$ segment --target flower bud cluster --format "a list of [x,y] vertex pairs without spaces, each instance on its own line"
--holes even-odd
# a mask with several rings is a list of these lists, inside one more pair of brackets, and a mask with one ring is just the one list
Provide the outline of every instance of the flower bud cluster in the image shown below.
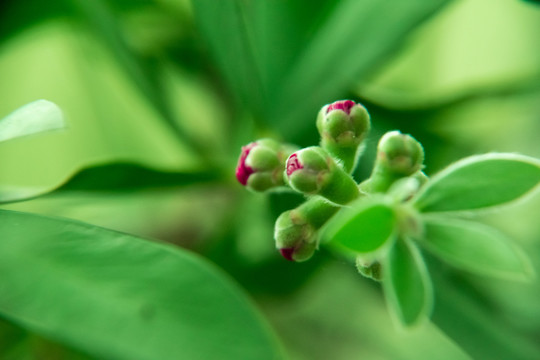
[[[372,193],[387,192],[393,183],[404,177],[414,177],[418,179],[425,177],[421,171],[424,155],[422,146],[412,137],[395,131],[385,134],[379,142],[376,161],[370,178],[360,184],[355,181],[351,175],[357,164],[363,143],[370,128],[370,117],[367,111],[362,105],[350,100],[342,100],[323,106],[317,117],[316,125],[321,137],[320,146],[313,146],[298,150],[294,146],[279,143],[270,139],[264,139],[253,142],[243,147],[236,170],[236,177],[241,184],[254,191],[265,191],[287,186],[307,197],[306,201],[294,209],[282,213],[277,219],[274,233],[277,248],[285,259],[299,262],[308,260],[319,246],[319,230],[339,209],[361,196],[368,196]],[[372,264],[358,263],[358,270],[375,279],[380,278],[380,265],[376,262]]]

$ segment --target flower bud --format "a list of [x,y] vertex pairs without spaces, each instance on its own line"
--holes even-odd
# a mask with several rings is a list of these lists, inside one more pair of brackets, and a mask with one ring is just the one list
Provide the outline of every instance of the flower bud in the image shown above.
[[378,146],[377,162],[391,173],[402,176],[409,176],[419,171],[422,167],[424,156],[424,152],[420,143],[411,136],[406,134],[402,134],[398,131],[393,131],[385,134],[381,139]]
[[363,191],[371,193],[376,192],[386,192],[396,180],[419,173],[423,165],[424,153],[421,144],[409,135],[402,134],[398,131],[393,131],[385,134],[379,142],[375,164],[371,177],[359,186]]
[[321,197],[313,197],[308,199],[298,207],[281,215],[276,222],[275,233],[276,246],[284,257],[289,260],[302,261],[307,260],[312,254],[317,247],[318,241],[318,230],[338,211],[340,207],[333,205]]
[[263,191],[280,186],[284,186],[285,182],[283,178],[284,163],[287,158],[294,150],[293,146],[281,144],[271,139],[262,139],[244,146],[241,153],[236,170],[236,178],[241,184],[254,191]]
[[364,139],[370,127],[370,117],[365,107],[350,100],[342,100],[324,106],[320,111],[317,118],[317,126],[321,139],[321,147],[328,151],[332,155],[342,161],[343,166],[347,172],[352,172],[356,164],[361,148],[360,146]]
[[345,204],[358,197],[359,191],[356,184],[349,174],[344,171],[326,151],[319,147],[308,147],[292,154],[288,159],[286,165],[286,173],[290,186],[295,190],[306,194],[323,196],[330,201],[339,204]]
[[304,219],[294,210],[283,212],[278,218],[275,225],[275,234],[276,246],[284,258],[290,261],[295,261],[300,262],[308,260],[313,254],[317,247],[317,230]]

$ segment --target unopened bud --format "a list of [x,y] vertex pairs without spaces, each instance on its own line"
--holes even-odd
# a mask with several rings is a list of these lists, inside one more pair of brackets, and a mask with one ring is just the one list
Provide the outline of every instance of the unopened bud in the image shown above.
[[286,165],[286,173],[290,186],[295,190],[306,194],[322,196],[332,202],[339,204],[345,204],[358,197],[359,191],[356,184],[350,175],[345,172],[326,151],[319,147],[310,147],[298,151],[292,154],[288,159]]
[[285,161],[290,154],[295,150],[292,146],[281,144],[271,139],[262,139],[244,146],[241,153],[236,170],[236,176],[238,181],[246,187],[255,191],[264,191],[273,188],[286,185],[283,177],[283,173]]
[[295,261],[300,262],[308,260],[313,254],[317,247],[317,230],[310,224],[293,210],[282,213],[278,218],[275,225],[275,234],[276,246],[284,258],[290,261]]
[[393,131],[385,134],[381,139],[378,146],[377,160],[380,166],[384,167],[390,172],[402,176],[409,176],[419,171],[422,167],[424,156],[423,148],[420,143],[411,136],[407,134],[402,134],[398,131]]
[[398,131],[393,131],[385,134],[379,142],[376,161],[374,167],[373,172],[370,178],[360,186],[363,191],[372,193],[375,192],[386,192],[396,180],[419,173],[423,166],[424,152],[421,144],[410,135],[402,134]]
[[333,156],[341,160],[344,168],[347,172],[352,172],[356,164],[361,148],[360,146],[370,128],[370,117],[365,107],[350,100],[341,100],[324,106],[320,111],[317,118],[317,127],[321,137],[321,146]]
[[307,260],[317,247],[318,241],[318,230],[341,208],[333,205],[321,197],[311,197],[296,208],[281,215],[276,222],[275,233],[276,246],[284,257],[289,260],[302,261]]

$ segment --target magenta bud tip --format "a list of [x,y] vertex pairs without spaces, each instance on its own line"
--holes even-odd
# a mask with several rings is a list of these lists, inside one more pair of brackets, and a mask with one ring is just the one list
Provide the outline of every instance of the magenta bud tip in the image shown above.
[[329,105],[326,111],[327,114],[331,111],[335,110],[339,110],[343,111],[349,115],[350,115],[351,108],[357,104],[354,101],[350,100],[340,100],[342,101],[337,101]]
[[236,178],[242,185],[246,186],[249,176],[254,173],[254,169],[246,165],[245,161],[250,152],[257,144],[255,141],[251,143],[242,147],[242,151],[237,165],[236,172]]
[[289,176],[295,171],[303,168],[298,159],[296,152],[289,157],[287,161],[286,170],[287,176]]
[[293,260],[292,256],[294,252],[295,248],[281,248],[283,249],[279,249],[279,250],[281,254],[286,260],[290,261],[294,261],[294,258]]

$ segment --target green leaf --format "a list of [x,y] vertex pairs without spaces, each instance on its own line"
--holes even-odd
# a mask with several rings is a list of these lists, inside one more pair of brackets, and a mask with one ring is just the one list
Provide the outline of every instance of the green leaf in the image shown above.
[[[10,87],[0,103],[0,113],[5,114],[29,98],[47,98],[59,105],[69,121],[69,131],[54,131],[42,136],[32,136],[2,143],[0,149],[3,169],[0,173],[0,201],[17,201],[51,191],[64,183],[71,175],[91,165],[118,162],[137,164],[147,169],[158,169],[164,172],[188,175],[197,172],[205,172],[215,168],[215,164],[209,165],[181,142],[160,119],[159,115],[124,75],[123,71],[103,45],[81,29],[77,31],[68,23],[60,21],[44,23],[28,30],[22,35],[5,44],[6,48],[0,55],[0,79]],[[101,184],[114,178],[116,171],[111,168],[111,175],[104,170]],[[126,169],[126,173],[137,174],[141,172]],[[195,116],[193,111],[186,111],[185,115]],[[32,59],[44,59],[38,63]]]
[[[536,41],[528,35],[540,32],[540,12],[523,5],[520,1],[498,2],[496,6],[486,6],[485,2],[480,0],[457,4],[424,26],[398,55],[382,71],[378,71],[373,78],[359,83],[359,95],[370,102],[401,110],[424,109],[450,105],[455,109],[469,103],[466,99],[474,99],[474,104],[491,100],[494,95],[501,95],[505,101],[517,91],[524,90],[538,84],[540,72],[540,54],[535,47]],[[484,139],[490,133],[499,129],[508,132],[504,126],[492,126],[498,117],[512,108],[507,105],[503,107],[491,105],[487,108],[493,112],[493,118],[489,116],[474,121],[486,121],[486,127],[481,130]],[[446,130],[455,126],[445,112],[444,119],[436,126],[444,126]],[[438,51],[443,49],[446,53],[444,63],[438,62]],[[470,120],[462,119],[464,126],[472,132]],[[528,112],[521,107],[508,116],[515,117],[521,111]],[[504,36],[506,46],[500,47],[500,36]],[[483,109],[475,112],[475,117],[482,118]],[[478,12],[483,12],[482,22],[478,22]],[[464,59],[475,59],[463,66]],[[513,128],[519,127],[513,118]],[[474,32],[469,31],[470,26],[476,28]],[[478,137],[476,130],[473,134]]]
[[89,166],[68,176],[62,183],[51,186],[47,185],[37,186],[11,185],[0,184],[0,204],[12,203],[32,199],[50,193],[57,193],[70,191],[105,192],[113,191],[118,192],[140,191],[149,189],[177,187],[217,180],[217,173],[160,171],[136,164],[126,163],[113,163]]
[[493,153],[468,157],[453,164],[434,176],[431,181],[427,183],[413,201],[416,207],[423,212],[463,211],[480,209],[500,205],[517,199],[528,193],[540,183],[540,161],[533,158],[515,154]]
[[433,292],[430,278],[422,257],[419,251],[415,245],[407,240],[400,238],[391,249],[386,260],[383,264],[383,287],[387,303],[391,312],[403,326],[412,326],[417,324],[426,319],[429,315],[431,311],[433,302]]
[[[457,274],[440,261],[426,256],[429,261],[433,281],[437,288],[434,311],[431,321],[447,334],[458,345],[474,359],[534,359],[540,352],[540,344],[533,330],[538,328],[537,316],[535,311],[529,312],[526,305],[521,314],[531,319],[530,325],[524,325],[528,322],[516,322],[508,318],[514,316],[508,309],[494,301],[493,294],[485,291],[485,287],[470,277],[463,277],[463,274]],[[538,289],[527,284],[524,289],[530,299],[532,308],[538,309]],[[511,301],[522,294],[516,294],[501,282],[500,291]]]
[[350,206],[341,209],[335,217],[330,220],[323,234],[323,239],[330,241],[332,245],[359,253],[366,254],[375,252],[384,248],[386,244],[390,244],[394,234],[394,229],[396,220],[393,208],[385,199],[377,197],[370,198],[361,198]]
[[181,140],[188,144],[193,148],[199,150],[203,150],[179,125],[175,118],[178,114],[173,114],[164,94],[164,90],[157,76],[158,61],[145,58],[136,54],[130,47],[121,29],[120,22],[118,21],[119,15],[114,12],[108,1],[100,0],[96,0],[91,2],[81,1],[75,1],[75,5],[90,22],[91,27],[111,49],[122,68],[159,113],[161,115],[159,119],[165,122],[173,133]]
[[277,119],[280,126],[289,131],[299,132],[312,123],[300,122],[296,119],[314,119],[319,108],[323,105],[346,95],[353,84],[372,76],[374,67],[391,58],[390,54],[402,45],[406,37],[425,20],[439,11],[452,1],[444,0],[429,1],[415,0],[388,2],[376,0],[346,0],[334,2],[334,7],[328,10],[324,19],[312,37],[305,44],[276,93],[277,99],[271,108],[274,112],[270,118]]
[[422,243],[425,247],[439,257],[452,265],[465,270],[481,274],[509,278],[528,278],[532,273],[532,268],[525,254],[509,239],[497,230],[484,224],[458,219],[435,217],[424,217],[425,227],[425,237]]
[[128,163],[113,163],[87,167],[76,174],[54,192],[71,191],[113,191],[118,192],[142,190],[152,188],[163,188],[183,186],[196,183],[199,184],[218,179],[218,174],[210,172],[206,173],[200,172],[182,172],[160,171],[139,165]]
[[0,119],[0,142],[48,131],[61,129],[65,127],[64,117],[60,108],[55,104],[46,100],[37,100],[21,107],[2,119]]
[[101,359],[227,359],[256,358],[273,359],[282,358],[279,345],[260,314],[239,288],[211,264],[196,256],[180,249],[82,223],[8,211],[1,211],[0,244],[0,313],[25,328]]
[[253,37],[253,22],[265,23],[261,17],[263,16],[259,8],[266,5],[266,1],[246,2],[237,0],[216,2],[211,0],[202,0],[193,2],[197,23],[202,35],[207,42],[214,58],[232,90],[240,102],[249,107],[261,107],[261,93],[264,89],[254,53],[254,49],[258,45]]
[[359,1],[355,0],[338,1],[334,0],[318,1],[316,7],[308,0],[290,1],[274,1],[270,0],[248,1],[234,0],[217,2],[210,0],[201,0],[193,2],[197,24],[208,47],[224,77],[243,108],[249,107],[266,120],[267,124],[298,134],[312,122],[321,106],[345,94],[358,80],[372,75],[373,67],[388,58],[388,53],[397,48],[413,29],[447,4],[449,0],[424,1],[420,0],[410,0],[392,4],[374,0]]

